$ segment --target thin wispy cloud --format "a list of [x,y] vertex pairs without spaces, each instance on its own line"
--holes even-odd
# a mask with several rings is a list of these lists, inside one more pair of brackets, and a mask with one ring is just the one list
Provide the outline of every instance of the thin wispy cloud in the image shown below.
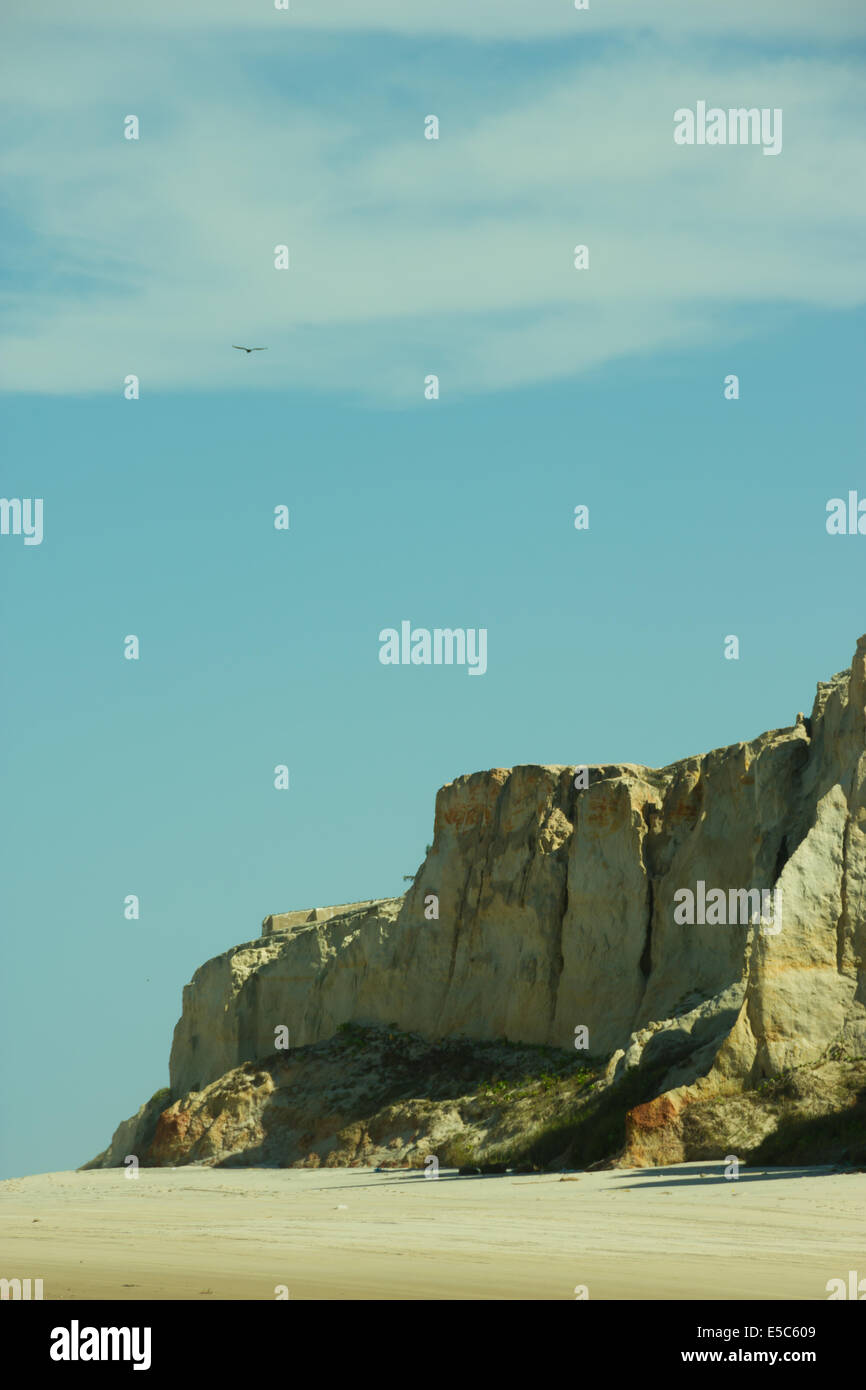
[[[452,395],[558,378],[625,357],[743,336],[753,306],[852,308],[866,301],[866,197],[852,171],[863,166],[862,74],[841,49],[806,58],[759,49],[709,54],[705,43],[636,42],[633,33],[553,72],[526,70],[520,82],[477,98],[469,72],[449,73],[431,98],[429,72],[415,113],[407,109],[405,76],[387,46],[361,72],[344,33],[304,53],[304,83],[266,81],[258,28],[210,42],[221,24],[240,23],[240,6],[209,5],[205,47],[176,31],[191,7],[152,6],[128,19],[148,31],[135,48],[109,17],[89,39],[86,25],[101,7],[85,5],[43,54],[39,96],[29,96],[24,61],[8,94],[12,127],[2,168],[12,214],[3,348],[5,389],[54,393],[115,392],[129,371],[141,376],[142,389],[323,389],[394,400],[418,398],[425,373],[445,372]],[[784,110],[782,155],[767,161],[756,148],[684,148],[673,145],[673,111],[697,100]],[[402,6],[363,6],[367,26],[407,27]],[[247,361],[229,349],[232,341],[269,342],[269,354]],[[504,25],[525,23],[527,6],[494,6]],[[319,27],[338,29],[345,6],[319,7]],[[130,111],[142,121],[141,141],[124,141],[121,122]],[[423,119],[432,110],[443,123],[439,142],[423,139]],[[291,270],[275,271],[272,252],[278,243],[290,246]],[[25,54],[37,40],[23,18],[13,29]],[[574,270],[573,246],[590,246],[590,270]],[[444,28],[460,22],[459,6],[436,7]],[[290,22],[313,24],[312,9],[293,2]],[[381,91],[402,82],[392,117]],[[327,99],[304,97],[317,71]],[[152,33],[162,25],[173,34],[170,44]]]
[[45,25],[105,27],[212,31],[218,27],[268,32],[276,25],[323,32],[376,32],[466,36],[490,41],[610,33],[709,34],[755,35],[788,41],[804,35],[825,41],[866,34],[866,14],[855,0],[760,0],[728,0],[722,5],[696,0],[615,0],[591,0],[587,10],[576,11],[571,0],[434,0],[289,0],[289,10],[276,11],[272,3],[250,5],[244,0],[150,0],[140,4],[120,3],[107,6],[104,0],[77,0],[73,14],[65,0],[44,0],[35,10],[29,0],[6,0],[10,16]]

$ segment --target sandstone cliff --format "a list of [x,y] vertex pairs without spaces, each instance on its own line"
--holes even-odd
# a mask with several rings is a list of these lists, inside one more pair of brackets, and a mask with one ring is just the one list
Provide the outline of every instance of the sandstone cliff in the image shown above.
[[[819,685],[810,720],[659,769],[625,764],[591,767],[586,788],[575,789],[575,768],[531,766],[471,774],[443,787],[437,796],[433,842],[405,897],[267,917],[262,935],[205,963],[186,987],[169,1063],[173,1111],[239,1066],[274,1056],[278,1028],[287,1029],[292,1050],[322,1043],[348,1023],[393,1028],[426,1039],[512,1040],[575,1053],[575,1029],[587,1028],[586,1052],[600,1068],[601,1086],[614,1085],[639,1064],[663,1073],[654,1094],[628,1116],[627,1152],[633,1162],[675,1161],[689,1150],[685,1109],[823,1061],[834,1046],[854,1058],[866,1054],[866,662],[866,639],[861,637],[850,669]],[[781,892],[778,923],[692,924],[676,920],[677,895],[700,883],[729,895],[754,889]]]

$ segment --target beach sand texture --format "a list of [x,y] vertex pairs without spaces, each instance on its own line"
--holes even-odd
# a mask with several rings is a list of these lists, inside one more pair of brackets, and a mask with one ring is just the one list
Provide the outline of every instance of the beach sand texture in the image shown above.
[[587,1286],[589,1299],[827,1299],[826,1280],[866,1274],[866,1173],[810,1169],[741,1169],[739,1180],[725,1180],[723,1163],[574,1174],[565,1182],[556,1174],[424,1178],[424,1172],[375,1172],[370,1169],[142,1169],[133,1180],[120,1169],[43,1174],[0,1182],[0,1277],[43,1278],[44,1299],[274,1299],[277,1286],[287,1287],[291,1299],[575,1299],[575,1286]]

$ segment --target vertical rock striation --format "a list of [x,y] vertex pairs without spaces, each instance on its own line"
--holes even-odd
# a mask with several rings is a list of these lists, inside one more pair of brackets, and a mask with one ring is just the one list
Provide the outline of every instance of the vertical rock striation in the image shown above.
[[[444,786],[437,795],[433,843],[405,897],[267,917],[264,935],[206,962],[186,988],[170,1060],[172,1094],[199,1090],[237,1065],[273,1054],[276,1027],[287,1027],[294,1047],[329,1038],[342,1023],[393,1024],[431,1038],[460,1035],[573,1048],[576,1027],[589,1028],[589,1053],[609,1059],[609,1080],[643,1059],[670,1063],[663,1096],[632,1112],[629,1151],[637,1163],[677,1156],[678,1117],[693,1100],[818,1060],[834,1042],[866,1052],[866,990],[862,966],[866,935],[866,637],[859,640],[851,669],[819,685],[811,719],[658,770],[626,764],[592,767],[587,788],[576,791],[573,767],[528,766],[474,773]],[[782,903],[781,931],[769,932],[756,923],[692,924],[676,921],[677,893],[700,883],[725,893],[779,889]]]

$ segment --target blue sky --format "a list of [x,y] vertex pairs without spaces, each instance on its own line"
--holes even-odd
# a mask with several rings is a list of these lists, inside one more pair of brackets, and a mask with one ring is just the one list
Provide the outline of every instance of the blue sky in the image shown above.
[[[0,536],[4,823],[2,862],[4,948],[1,1175],[75,1167],[103,1147],[115,1125],[164,1083],[182,987],[202,960],[254,935],[268,912],[400,892],[431,838],[435,789],[462,772],[532,762],[666,762],[788,723],[812,704],[815,682],[848,665],[864,616],[862,538],[826,535],[826,501],[866,487],[863,459],[863,11],[852,4],[700,7],[595,4],[583,15],[562,4],[293,4],[289,16],[227,2],[119,7],[85,0],[77,7],[12,5],[4,22],[8,104],[4,167],[3,496],[45,498],[43,545]],[[675,148],[672,111],[699,101],[784,109],[784,152]],[[378,632],[406,619],[418,626],[487,627],[488,670],[380,666]],[[575,243],[590,244],[590,272],[572,269]],[[273,270],[273,246],[290,245],[291,271]],[[273,531],[273,506],[290,506],[290,532]],[[123,660],[125,634],[140,636],[141,661]],[[422,139],[426,114],[440,115],[440,142]],[[126,114],[140,116],[140,142],[121,137]],[[740,636],[740,662],[722,659],[726,634]],[[273,790],[275,764],[290,766],[291,790]],[[140,375],[141,400],[123,400],[123,378]],[[141,896],[141,920],[123,919],[126,894]],[[740,401],[722,398],[729,372],[741,376]],[[577,503],[591,507],[588,533],[571,524]],[[442,378],[438,402],[422,396],[429,372]],[[270,348],[249,358],[229,348],[248,340]]]

